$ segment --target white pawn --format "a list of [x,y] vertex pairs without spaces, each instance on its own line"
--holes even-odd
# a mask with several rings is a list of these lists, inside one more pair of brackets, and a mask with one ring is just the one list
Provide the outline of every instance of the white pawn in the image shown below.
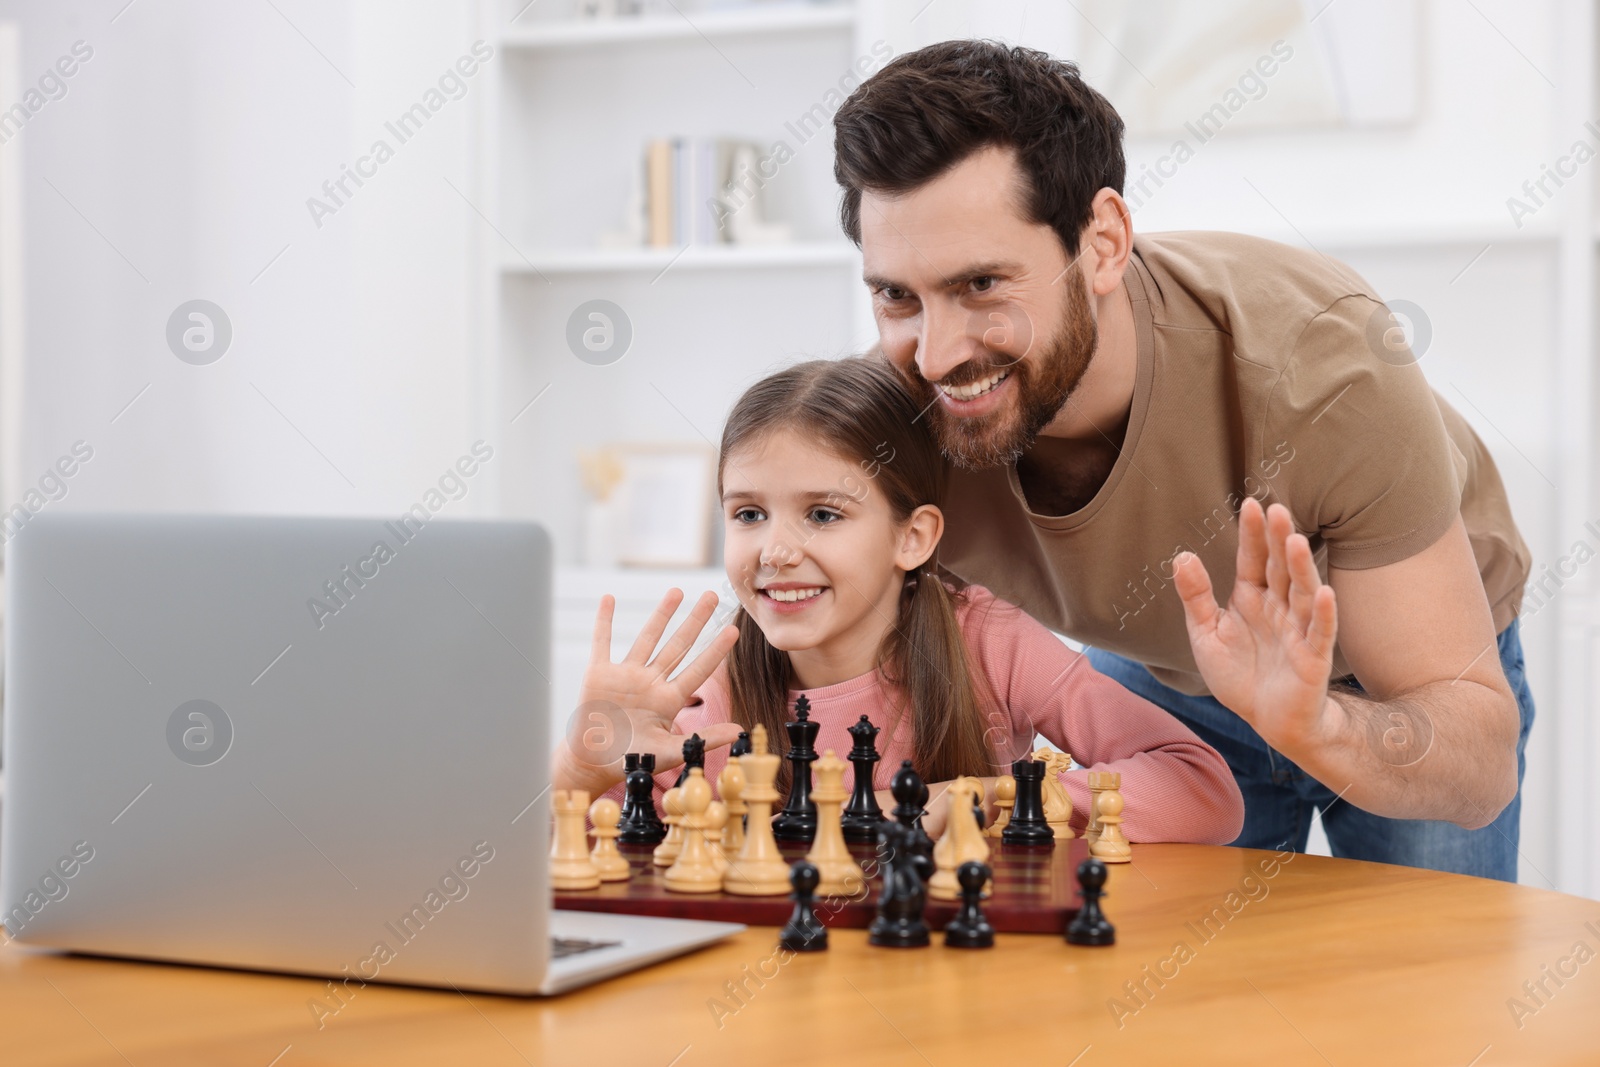
[[679,823],[683,830],[682,847],[678,857],[664,875],[663,884],[668,891],[688,893],[709,893],[721,890],[722,875],[717,868],[705,835],[708,822],[707,811],[711,802],[711,786],[705,781],[702,767],[691,767],[689,777],[681,787],[679,801],[684,812]]
[[1100,796],[1097,803],[1097,819],[1100,829],[1099,835],[1090,849],[1090,855],[1108,863],[1130,862],[1131,858],[1131,846],[1124,835],[1121,828],[1124,800],[1119,790],[1107,789]]
[[727,809],[723,802],[714,800],[707,806],[705,838],[719,876],[726,871],[728,864],[724,847],[724,839],[729,820]]
[[1100,835],[1099,814],[1099,799],[1106,790],[1120,790],[1121,777],[1119,772],[1099,771],[1090,771],[1087,775],[1087,781],[1090,791],[1089,818],[1085,828],[1084,837],[1091,849]]
[[736,857],[743,847],[744,835],[744,818],[747,808],[742,798],[745,782],[743,768],[737,760],[729,759],[718,779],[718,788],[727,813],[727,822],[723,831],[722,846],[724,857]]
[[589,816],[594,826],[595,844],[590,853],[591,862],[595,865],[603,882],[629,881],[631,873],[627,859],[620,852],[616,843],[619,832],[620,806],[613,800],[603,797],[592,804],[589,809]]
[[997,780],[995,785],[997,812],[994,822],[983,831],[986,837],[998,839],[1005,827],[1009,823],[1016,796],[1016,785],[1014,777],[1010,775],[1002,775]]

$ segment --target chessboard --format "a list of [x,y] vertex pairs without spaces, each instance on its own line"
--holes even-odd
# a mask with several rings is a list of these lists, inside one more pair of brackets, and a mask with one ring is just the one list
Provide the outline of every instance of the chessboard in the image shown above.
[[[1088,856],[1087,842],[1077,837],[1047,848],[1006,845],[991,839],[988,863],[994,875],[983,906],[984,913],[997,932],[1061,934],[1079,907],[1075,867]],[[666,869],[652,866],[650,846],[623,846],[618,847],[629,862],[632,874],[628,881],[603,883],[598,889],[554,892],[554,907],[558,909],[737,922],[763,926],[783,926],[788,920],[794,905],[790,895],[751,897],[724,893],[689,894],[667,891],[660,878]],[[867,928],[875,916],[880,884],[873,848],[869,845],[850,845],[851,853],[869,876],[866,891],[854,897],[817,897],[816,913],[826,927]],[[959,902],[928,898],[925,916],[936,931],[954,916]],[[804,857],[808,845],[779,843],[785,860],[792,863]]]

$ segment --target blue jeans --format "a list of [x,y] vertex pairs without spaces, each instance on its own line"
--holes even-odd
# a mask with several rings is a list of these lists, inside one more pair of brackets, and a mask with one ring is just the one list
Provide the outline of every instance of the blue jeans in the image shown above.
[[1513,620],[1498,636],[1499,656],[1508,682],[1518,701],[1521,723],[1517,747],[1518,794],[1487,827],[1469,831],[1445,821],[1391,819],[1368,813],[1345,801],[1267,745],[1247,723],[1212,697],[1189,696],[1163,685],[1140,663],[1100,649],[1085,649],[1095,669],[1173,714],[1223,756],[1235,776],[1245,802],[1245,821],[1235,846],[1265,849],[1292,847],[1298,853],[1306,848],[1313,812],[1318,810],[1334,856],[1405,865],[1516,882],[1522,786],[1525,763],[1524,751],[1536,710],[1525,674],[1518,620]]

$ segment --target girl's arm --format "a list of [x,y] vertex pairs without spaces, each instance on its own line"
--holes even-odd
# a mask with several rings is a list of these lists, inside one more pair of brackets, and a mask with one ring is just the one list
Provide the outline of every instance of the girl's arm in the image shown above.
[[1083,768],[1059,776],[1073,803],[1073,827],[1080,830],[1087,820],[1090,797],[1086,769],[1119,772],[1124,800],[1123,831],[1131,841],[1170,841],[1226,844],[1236,839],[1243,825],[1243,798],[1223,757],[1168,712],[1095,670],[1087,659],[1022,610],[983,591],[990,603],[974,605],[968,646],[975,646],[975,672],[987,681],[1001,713],[1008,717],[1013,750],[1030,747],[1034,732],[1042,734]]

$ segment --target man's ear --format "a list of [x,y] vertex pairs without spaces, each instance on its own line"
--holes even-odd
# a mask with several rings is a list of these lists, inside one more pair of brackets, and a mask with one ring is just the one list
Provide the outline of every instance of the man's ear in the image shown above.
[[1080,234],[1080,254],[1083,264],[1083,273],[1089,279],[1093,295],[1104,297],[1114,292],[1121,283],[1132,248],[1133,231],[1130,212],[1125,201],[1114,189],[1102,188],[1093,200],[1091,219]]
[[907,572],[915,570],[933,556],[943,532],[944,522],[942,512],[936,505],[922,505],[913,512],[902,528],[899,550],[895,559],[896,566]]

